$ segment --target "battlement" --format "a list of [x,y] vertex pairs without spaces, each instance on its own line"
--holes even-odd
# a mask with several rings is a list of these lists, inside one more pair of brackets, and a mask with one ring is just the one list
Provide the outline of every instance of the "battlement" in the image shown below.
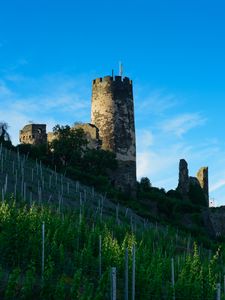
[[120,82],[126,84],[132,85],[132,79],[131,81],[128,77],[114,76],[115,77],[109,76],[105,76],[103,77],[97,78],[93,80],[93,85],[98,84],[105,83],[103,82],[110,83],[116,82],[116,83]]

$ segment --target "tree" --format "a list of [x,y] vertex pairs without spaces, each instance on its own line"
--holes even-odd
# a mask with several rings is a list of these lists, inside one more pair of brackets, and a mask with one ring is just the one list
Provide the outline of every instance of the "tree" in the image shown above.
[[87,149],[83,157],[83,165],[86,171],[87,170],[94,175],[106,175],[108,174],[108,170],[115,170],[117,167],[116,155],[112,152],[111,151],[91,149]]
[[188,196],[191,202],[196,205],[207,206],[207,203],[206,198],[204,194],[204,192],[200,186],[201,185],[194,184],[190,184]]
[[0,143],[4,144],[4,146],[9,147],[13,146],[12,145],[9,133],[8,132],[8,127],[9,127],[7,123],[5,122],[0,122]]
[[87,141],[83,129],[79,128],[72,128],[68,125],[64,126],[57,125],[53,128],[53,132],[56,138],[50,143],[50,148],[53,154],[54,161],[57,166],[65,168],[71,165],[75,165],[79,163],[83,155],[87,145]]
[[148,192],[151,188],[152,186],[150,181],[148,177],[142,177],[140,181],[140,187],[141,191],[146,192]]

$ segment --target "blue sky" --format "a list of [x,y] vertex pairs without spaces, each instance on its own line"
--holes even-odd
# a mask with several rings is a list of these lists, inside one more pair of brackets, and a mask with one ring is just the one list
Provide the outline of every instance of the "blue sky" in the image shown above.
[[119,60],[123,62],[125,75],[133,79],[134,85],[137,141],[138,177],[148,176],[153,185],[168,189],[176,187],[178,178],[178,165],[180,157],[188,160],[190,173],[193,176],[201,166],[209,166],[210,176],[210,196],[215,199],[217,205],[225,205],[225,128],[224,124],[225,104],[225,1],[179,0],[129,0],[97,1],[83,0],[1,0],[0,7],[0,109],[1,120],[8,122],[13,142],[18,143],[18,130],[29,121],[47,123],[49,131],[56,124],[71,124],[77,121],[90,121],[91,82],[94,78],[110,74],[113,68],[117,73]]

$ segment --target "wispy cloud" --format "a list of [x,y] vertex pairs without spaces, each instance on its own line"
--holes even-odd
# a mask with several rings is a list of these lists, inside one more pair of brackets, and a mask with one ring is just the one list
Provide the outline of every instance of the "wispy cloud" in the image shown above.
[[206,122],[206,118],[202,117],[199,113],[187,113],[185,114],[179,115],[164,121],[160,124],[160,128],[166,133],[171,133],[177,136],[177,137],[181,137],[190,130],[194,128],[205,124]]
[[138,94],[136,98],[137,98],[136,108],[137,112],[139,112],[143,114],[159,115],[174,107],[178,104],[178,100],[176,96],[174,94],[165,92],[164,90],[155,90],[151,92],[145,90],[144,92],[140,90],[140,94],[138,90],[137,92]]
[[189,148],[185,144],[179,143],[168,145],[166,146],[160,143],[162,142],[157,142],[154,146],[144,150],[140,149],[137,154],[138,168],[137,172],[139,178],[143,176],[148,176],[151,178],[155,178],[158,182],[159,178],[166,178],[169,174],[173,174],[173,176],[177,177],[179,159],[188,156],[189,152]]
[[219,189],[224,186],[225,186],[225,177],[221,179],[214,183],[210,186],[210,192],[213,192]]
[[137,129],[137,133],[138,147],[140,149],[145,149],[153,145],[154,141],[154,136],[151,130],[145,129],[139,129],[138,131]]
[[0,80],[0,98],[4,99],[2,98],[5,97],[9,97],[13,95],[13,92],[7,87],[6,83],[2,80]]
[[[71,124],[77,121],[89,121],[90,109],[90,97],[88,89],[85,87],[85,83],[68,77],[68,76],[49,75],[35,80],[31,78],[20,77],[20,75],[15,74],[11,74],[0,80],[0,100],[1,104],[0,113],[2,117],[10,126],[9,131],[11,134],[14,144],[18,143],[19,130],[30,120],[38,123],[42,122],[48,124],[48,130],[51,130],[53,126],[59,123],[62,124]],[[81,85],[82,89],[78,89]]]

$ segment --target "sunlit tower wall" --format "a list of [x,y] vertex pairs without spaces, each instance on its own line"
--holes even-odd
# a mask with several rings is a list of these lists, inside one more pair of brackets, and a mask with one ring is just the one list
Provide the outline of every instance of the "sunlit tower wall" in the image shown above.
[[97,126],[99,130],[99,135],[102,142],[102,149],[113,151],[116,155],[118,162],[118,170],[111,175],[113,184],[118,188],[127,193],[134,194],[136,189],[136,152],[135,131],[134,112],[133,89],[132,82],[128,77],[114,76],[116,77],[107,76],[93,80],[92,89],[92,98],[91,123]]

